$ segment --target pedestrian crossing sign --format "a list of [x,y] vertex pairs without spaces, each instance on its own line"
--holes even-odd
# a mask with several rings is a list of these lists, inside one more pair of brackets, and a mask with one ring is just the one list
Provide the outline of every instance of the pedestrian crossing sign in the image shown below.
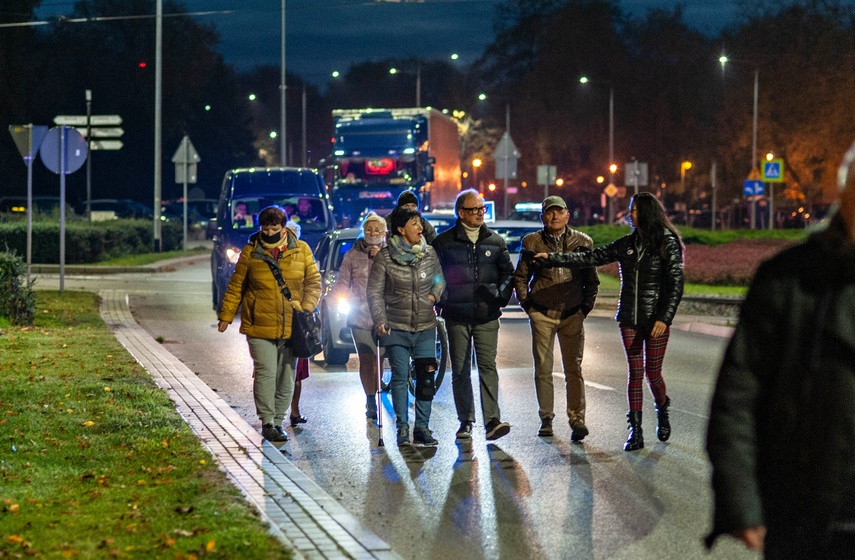
[[762,168],[762,180],[765,182],[784,182],[784,163],[783,159],[773,159],[763,163]]

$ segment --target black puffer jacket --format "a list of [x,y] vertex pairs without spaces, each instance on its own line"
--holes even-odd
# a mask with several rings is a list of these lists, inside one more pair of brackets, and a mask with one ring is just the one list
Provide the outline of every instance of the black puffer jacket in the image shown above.
[[707,448],[713,466],[714,526],[706,544],[711,545],[717,535],[763,524],[785,538],[790,527],[811,528],[821,536],[833,519],[855,523],[855,247],[845,240],[845,232],[829,230],[812,236],[808,241],[785,251],[759,267],[741,310],[739,323],[725,355],[712,399]]
[[670,326],[683,294],[683,268],[682,247],[679,240],[667,230],[663,239],[665,258],[644,243],[636,230],[632,233],[609,244],[587,253],[549,253],[548,266],[600,266],[614,262],[620,263],[621,291],[616,319],[619,323],[648,329],[658,320]]
[[511,279],[514,268],[504,239],[485,225],[481,226],[476,244],[470,241],[459,219],[455,226],[439,235],[432,244],[438,255],[447,286],[439,303],[442,317],[451,321],[475,324],[482,324],[501,317],[501,308],[508,304],[512,290]]

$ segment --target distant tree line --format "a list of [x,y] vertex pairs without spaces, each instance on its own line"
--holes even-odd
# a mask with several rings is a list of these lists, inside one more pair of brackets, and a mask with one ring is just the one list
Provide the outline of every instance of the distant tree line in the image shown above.
[[[754,72],[759,74],[758,159],[770,152],[786,161],[787,184],[779,190],[781,204],[822,204],[834,198],[836,165],[855,136],[855,19],[850,3],[839,0],[746,3],[738,23],[712,38],[686,25],[682,10],[652,10],[639,19],[630,17],[616,0],[504,0],[495,11],[495,39],[475,64],[463,68],[450,61],[403,59],[359,63],[321,89],[296,75],[288,74],[288,164],[313,166],[330,153],[331,108],[414,106],[417,74],[421,75],[421,105],[462,112],[464,172],[476,155],[486,162],[481,175],[488,179],[494,171],[491,153],[505,129],[506,108],[510,110],[511,134],[520,151],[519,181],[527,182],[531,199],[537,199],[536,166],[554,164],[565,183],[560,192],[581,206],[598,207],[603,186],[596,177],[608,175],[609,93],[614,92],[615,183],[624,185],[623,165],[632,159],[648,163],[650,187],[671,202],[708,206],[712,162],[716,162],[719,205],[738,199],[751,169]],[[76,3],[73,17],[112,16],[110,20],[0,28],[0,124],[50,124],[57,114],[85,114],[84,90],[93,90],[92,114],[119,114],[123,119],[123,150],[93,153],[93,198],[133,198],[150,204],[153,180],[154,141],[155,19],[131,17],[154,12],[154,0],[85,0]],[[174,15],[163,19],[163,199],[178,197],[181,186],[174,183],[170,158],[186,133],[202,157],[198,186],[215,198],[224,171],[235,166],[280,164],[279,140],[269,134],[279,129],[279,68],[263,66],[242,74],[223,62],[215,29],[188,16]],[[0,143],[0,196],[25,193],[26,170],[8,134]],[[0,23],[32,22],[41,0],[5,0],[0,8]],[[56,194],[59,181],[39,164],[35,181],[37,194]],[[85,174],[69,175],[69,198],[76,203],[85,197]],[[182,4],[166,0],[165,13],[184,14]],[[691,161],[693,165],[681,189],[680,162]],[[724,52],[732,61],[722,68],[717,59]],[[307,109],[304,140],[303,95]],[[391,65],[406,70],[391,76]]]

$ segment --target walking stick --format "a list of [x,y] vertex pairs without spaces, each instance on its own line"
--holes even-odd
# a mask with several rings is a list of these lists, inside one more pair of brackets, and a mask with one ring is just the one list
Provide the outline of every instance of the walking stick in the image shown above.
[[377,376],[377,390],[375,394],[376,401],[377,417],[379,436],[378,447],[384,447],[383,435],[382,412],[382,358],[380,352],[380,337],[376,335],[376,354]]

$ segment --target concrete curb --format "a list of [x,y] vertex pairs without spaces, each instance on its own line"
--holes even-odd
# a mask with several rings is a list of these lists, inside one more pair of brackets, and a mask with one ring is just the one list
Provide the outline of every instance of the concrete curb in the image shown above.
[[121,343],[147,371],[159,387],[164,390],[175,403],[178,411],[235,485],[258,510],[270,528],[270,532],[293,550],[297,558],[318,559],[372,558],[386,560],[401,558],[388,544],[367,529],[319,486],[301,472],[275,447],[265,440],[222,399],[181,362],[153,339],[132,317],[127,302],[127,292],[118,290],[102,290],[99,294],[102,300],[101,315]]

